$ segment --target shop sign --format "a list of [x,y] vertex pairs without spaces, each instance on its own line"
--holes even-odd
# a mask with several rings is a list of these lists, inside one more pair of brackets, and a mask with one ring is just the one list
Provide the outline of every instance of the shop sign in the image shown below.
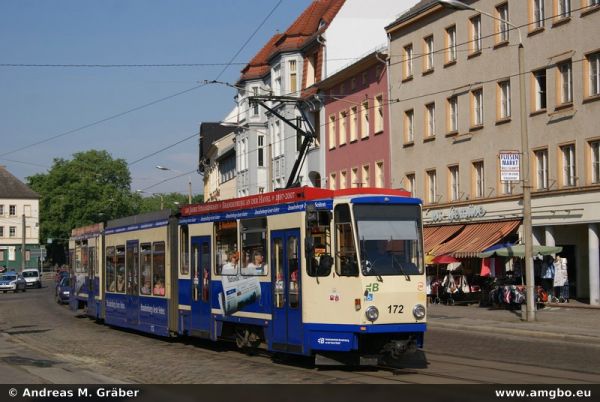
[[500,151],[499,157],[500,159],[500,169],[501,181],[520,181],[520,152],[516,151]]
[[486,209],[482,206],[470,205],[466,207],[452,207],[445,216],[444,211],[432,211],[430,214],[432,222],[438,222],[446,220],[451,222],[467,220],[484,217],[487,213]]

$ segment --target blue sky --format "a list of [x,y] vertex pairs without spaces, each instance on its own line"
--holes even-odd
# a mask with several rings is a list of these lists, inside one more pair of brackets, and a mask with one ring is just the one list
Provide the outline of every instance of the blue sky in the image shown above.
[[[135,67],[121,68],[29,67],[0,66],[0,163],[22,180],[31,175],[46,172],[56,157],[70,159],[73,153],[93,149],[105,149],[114,157],[132,162],[197,133],[201,122],[222,120],[233,107],[234,90],[225,86],[212,85],[200,88],[147,107],[35,146],[29,145],[105,119],[197,86],[204,80],[213,80],[223,69],[225,65],[187,67]],[[58,0],[1,0],[0,5],[0,64],[200,64],[228,63],[280,0]],[[180,173],[155,169],[158,164],[182,172],[194,171],[197,165],[197,136],[168,150],[130,166],[133,181],[132,190],[148,188],[147,192],[187,192],[187,176],[157,184]],[[309,4],[311,0],[284,0],[233,63],[247,63],[277,30],[284,31]],[[236,82],[244,65],[232,64],[221,77],[221,81]],[[202,177],[194,173],[191,177],[195,194],[202,191]]]

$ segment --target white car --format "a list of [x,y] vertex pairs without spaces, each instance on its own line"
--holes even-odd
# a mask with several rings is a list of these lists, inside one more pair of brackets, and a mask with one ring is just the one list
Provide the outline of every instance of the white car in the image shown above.
[[3,291],[5,293],[8,291],[12,291],[16,293],[17,291],[22,290],[24,293],[26,290],[26,282],[23,277],[15,272],[7,272],[0,275],[0,291]]
[[42,288],[41,279],[38,269],[25,269],[22,271],[22,275],[26,282],[27,287],[31,287]]

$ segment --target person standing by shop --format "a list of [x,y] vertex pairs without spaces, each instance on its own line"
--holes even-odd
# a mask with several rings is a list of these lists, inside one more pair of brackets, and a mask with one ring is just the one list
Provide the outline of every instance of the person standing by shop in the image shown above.
[[542,263],[542,285],[544,289],[548,295],[553,295],[553,290],[555,273],[554,258],[550,255],[546,255]]
[[560,302],[568,302],[569,296],[567,264],[566,258],[562,258],[558,256],[555,257],[554,264],[555,273],[554,280],[554,296],[558,297]]

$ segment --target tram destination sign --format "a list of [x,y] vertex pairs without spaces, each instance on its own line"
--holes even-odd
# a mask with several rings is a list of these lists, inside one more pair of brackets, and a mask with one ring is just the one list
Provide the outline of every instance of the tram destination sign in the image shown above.
[[519,151],[500,151],[499,155],[500,163],[500,171],[501,181],[505,182],[516,181],[520,181],[520,159],[521,155]]

